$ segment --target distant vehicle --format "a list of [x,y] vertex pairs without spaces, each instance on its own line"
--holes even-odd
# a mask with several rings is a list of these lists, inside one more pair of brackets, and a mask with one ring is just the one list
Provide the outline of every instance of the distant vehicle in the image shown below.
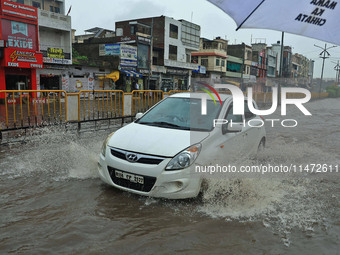
[[[103,145],[98,164],[99,175],[102,180],[110,185],[123,190],[146,196],[174,199],[181,199],[195,197],[199,194],[203,177],[193,173],[195,166],[203,166],[209,164],[216,164],[231,163],[232,158],[257,153],[258,149],[264,146],[266,137],[264,126],[249,126],[247,120],[254,119],[261,121],[260,116],[254,115],[248,110],[247,99],[245,99],[245,115],[233,115],[232,97],[228,95],[220,95],[223,105],[215,104],[213,100],[207,100],[207,115],[201,115],[201,93],[179,93],[166,98],[149,110],[144,114],[140,113],[136,115],[137,120],[130,124],[109,135]],[[224,119],[235,124],[230,124],[213,125],[217,119]]]

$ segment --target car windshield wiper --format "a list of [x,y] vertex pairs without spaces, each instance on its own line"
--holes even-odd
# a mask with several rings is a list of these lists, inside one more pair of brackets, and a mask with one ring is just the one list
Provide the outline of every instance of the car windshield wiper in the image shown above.
[[177,125],[172,123],[161,121],[156,121],[154,122],[139,122],[139,124],[152,125],[150,126],[166,127],[175,128],[187,130],[191,130],[190,129],[189,127],[185,127]]

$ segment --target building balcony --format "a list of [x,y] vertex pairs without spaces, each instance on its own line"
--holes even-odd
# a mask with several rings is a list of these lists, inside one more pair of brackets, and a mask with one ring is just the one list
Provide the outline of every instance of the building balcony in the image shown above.
[[215,49],[202,49],[197,52],[193,52],[192,55],[193,56],[218,56],[223,58],[227,58],[227,54],[226,51]]
[[69,16],[64,15],[56,13],[38,9],[38,14],[39,26],[53,29],[67,31],[71,31],[71,17]]
[[214,65],[216,66],[212,66],[208,65],[210,66],[206,66],[206,71],[211,72],[216,72],[225,73],[226,71],[226,67],[224,66],[225,67],[218,66]]
[[242,76],[242,73],[236,72],[232,72],[228,71],[225,73],[226,77],[239,78],[243,77]]
[[199,66],[200,65],[186,62],[182,62],[173,60],[165,59],[164,62],[164,66],[179,68],[193,70],[198,70]]

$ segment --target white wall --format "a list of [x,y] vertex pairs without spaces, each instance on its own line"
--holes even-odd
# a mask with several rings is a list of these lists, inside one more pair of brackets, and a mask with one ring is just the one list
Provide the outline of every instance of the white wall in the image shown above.
[[60,31],[52,29],[40,29],[39,31],[39,35],[40,39],[39,40],[40,50],[47,50],[47,48],[56,48],[63,49],[65,54],[66,53],[72,53],[71,47],[71,43],[70,33],[68,32]]
[[[82,90],[91,90],[93,89],[97,90],[101,90],[100,85],[100,80],[97,78],[93,78],[100,73],[98,68],[85,67],[80,70],[76,69],[72,67],[70,67],[63,70],[55,69],[37,69],[37,89],[40,89],[40,75],[57,75],[61,76],[61,89],[66,91],[70,93],[79,91],[76,86],[78,80],[83,84]],[[103,73],[107,74],[111,73],[111,70],[106,69]],[[109,89],[107,84],[104,89]],[[77,75],[79,77],[73,77]]]
[[47,11],[43,10],[38,10],[38,25],[44,27],[50,28],[67,31],[71,32],[71,17],[60,14]]
[[[164,42],[164,57],[165,59],[169,59],[169,45],[172,45],[177,46],[177,61],[182,62],[186,62],[186,49],[183,45],[181,40],[181,36],[182,26],[181,22],[171,18],[167,17],[165,17],[165,26],[164,31],[165,35]],[[175,24],[178,28],[178,39],[170,38],[170,24]]]

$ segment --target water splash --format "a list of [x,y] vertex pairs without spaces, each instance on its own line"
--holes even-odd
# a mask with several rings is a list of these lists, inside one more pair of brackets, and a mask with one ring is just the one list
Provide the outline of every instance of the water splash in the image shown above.
[[0,175],[10,178],[27,177],[33,175],[45,176],[54,180],[65,180],[70,178],[79,179],[98,178],[97,165],[98,157],[102,143],[107,135],[111,131],[99,132],[89,132],[85,134],[50,128],[43,128],[27,137],[24,144],[13,144],[6,147],[8,149],[1,148],[5,152],[3,158],[0,163]]

